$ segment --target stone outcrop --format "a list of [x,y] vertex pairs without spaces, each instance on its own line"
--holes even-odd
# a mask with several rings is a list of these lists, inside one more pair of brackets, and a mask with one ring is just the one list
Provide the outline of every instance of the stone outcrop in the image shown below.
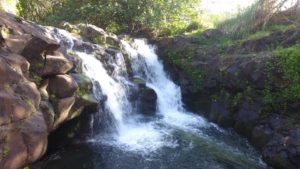
[[[265,37],[254,40],[245,41],[229,47],[223,48],[214,45],[210,46],[202,46],[197,37],[182,36],[163,39],[159,41],[159,53],[167,69],[176,83],[181,86],[182,90],[183,99],[188,108],[200,113],[205,116],[210,120],[224,127],[233,127],[237,132],[246,137],[256,146],[261,150],[263,159],[267,164],[275,169],[296,169],[299,167],[300,155],[299,147],[300,139],[300,111],[299,100],[284,102],[278,97],[274,97],[272,101],[276,106],[276,108],[270,106],[265,103],[266,91],[281,91],[287,85],[279,66],[271,70],[268,65],[277,63],[274,53],[269,51],[270,47],[279,44],[284,47],[288,47],[298,43],[300,39],[299,33],[300,29],[290,29],[285,32],[277,32]],[[176,59],[184,58],[189,59],[189,65],[179,65]],[[209,30],[204,32],[207,39],[212,37],[211,33],[221,35],[219,32]],[[270,76],[273,81],[270,83]]]
[[[48,29],[26,21],[13,15],[0,12],[0,39],[1,43],[0,52],[0,168],[11,169],[18,169],[29,163],[33,162],[40,158],[46,151],[49,133],[60,126],[67,121],[79,116],[83,110],[88,108],[92,111],[96,111],[98,103],[92,94],[92,87],[91,81],[87,80],[85,76],[73,69],[74,63],[67,54],[65,47],[55,40]],[[85,85],[80,84],[82,80],[80,79],[84,79]]]
[[133,81],[133,83],[137,85],[137,89],[136,91],[132,93],[131,101],[135,102],[137,106],[137,112],[138,112],[145,115],[155,115],[155,114],[157,110],[157,96],[156,92],[152,89],[146,86],[146,84],[144,80],[138,78],[134,78]]
[[105,32],[103,29],[91,24],[81,24],[73,25],[67,22],[64,22],[59,25],[62,27],[62,28],[74,33],[78,34],[86,40],[91,42],[94,43],[102,45],[111,47],[120,48],[120,41],[118,37],[114,34]]

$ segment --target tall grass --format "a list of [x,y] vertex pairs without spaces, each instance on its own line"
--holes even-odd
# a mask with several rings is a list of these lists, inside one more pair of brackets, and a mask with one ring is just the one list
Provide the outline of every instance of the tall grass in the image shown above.
[[216,25],[217,28],[228,34],[234,38],[238,38],[260,31],[267,29],[269,27],[274,27],[274,25],[279,24],[285,25],[298,24],[300,21],[300,10],[299,6],[300,0],[294,0],[293,4],[288,7],[288,8],[283,10],[283,8],[286,4],[292,2],[287,0],[257,0],[254,4],[247,8],[241,11],[235,16],[221,22]]

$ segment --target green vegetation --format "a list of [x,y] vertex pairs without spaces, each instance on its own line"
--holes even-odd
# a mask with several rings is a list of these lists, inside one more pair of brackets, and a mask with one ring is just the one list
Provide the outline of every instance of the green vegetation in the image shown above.
[[5,141],[2,147],[2,157],[4,158],[8,156],[10,150],[9,149],[8,143],[9,142]]
[[[264,91],[264,100],[265,104],[277,109],[279,107],[286,108],[287,104],[299,102],[300,100],[300,44],[297,44],[291,47],[287,48],[278,47],[274,52],[276,56],[275,60],[268,63],[268,82]],[[275,89],[271,86],[277,86],[281,89]]]
[[286,11],[279,10],[286,4],[287,0],[280,0],[276,1],[266,0],[257,0],[254,4],[247,8],[241,11],[235,16],[218,23],[217,23],[216,27],[222,30],[232,36],[232,38],[239,38],[247,36],[254,34],[259,31],[268,32],[283,30],[290,25],[299,24],[299,2],[294,2],[295,4]]
[[58,25],[63,21],[68,21],[72,23],[87,23],[94,24],[109,31],[116,32],[137,32],[143,30],[153,31],[157,33],[178,33],[183,32],[190,24],[197,22],[199,13],[194,7],[198,0],[184,0],[186,1],[179,0],[175,3],[172,1],[150,0],[130,0],[126,1],[122,0],[109,0],[111,1],[101,0],[100,1],[92,0],[20,0],[18,7],[21,16],[31,20],[50,25]]
[[283,78],[284,82],[286,83],[284,88],[281,92],[282,97],[289,101],[298,100],[300,100],[300,49],[300,44],[297,44],[293,46],[288,48],[280,48],[275,51],[277,57],[282,68]]
[[167,53],[167,58],[170,63],[180,68],[181,68],[181,70],[193,80],[194,80],[196,85],[194,89],[192,90],[197,90],[200,88],[202,80],[203,80],[205,76],[205,72],[191,65],[193,62],[193,57],[195,53],[195,52],[192,48],[186,47],[186,48],[175,50],[169,50]]

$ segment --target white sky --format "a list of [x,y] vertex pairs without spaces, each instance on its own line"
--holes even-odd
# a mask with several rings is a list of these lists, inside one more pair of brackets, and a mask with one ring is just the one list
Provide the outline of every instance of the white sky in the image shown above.
[[244,8],[255,2],[255,0],[201,0],[201,6],[207,13],[208,11],[208,15],[212,14],[227,13],[235,13],[237,12],[239,8]]
[[[201,0],[201,9],[204,9],[205,12],[207,12],[207,15],[211,15],[223,13],[236,13],[240,9],[246,8],[248,6],[252,4],[258,0]],[[290,5],[292,4],[296,4],[294,3],[298,0],[288,0],[285,6],[286,7],[292,6]],[[283,9],[284,11],[284,8]]]

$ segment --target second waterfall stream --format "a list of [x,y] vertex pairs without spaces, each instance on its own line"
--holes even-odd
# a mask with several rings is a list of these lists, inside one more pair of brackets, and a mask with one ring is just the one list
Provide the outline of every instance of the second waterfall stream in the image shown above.
[[[202,117],[191,112],[186,111],[181,100],[181,89],[169,77],[155,52],[155,46],[149,45],[146,40],[140,39],[136,39],[130,42],[122,41],[121,44],[123,52],[119,52],[113,49],[109,49],[108,53],[112,54],[108,57],[102,57],[97,55],[97,53],[84,50],[73,49],[75,39],[72,35],[65,31],[60,30],[57,38],[70,46],[70,50],[82,59],[82,68],[85,74],[92,80],[94,88],[93,90],[96,97],[99,101],[104,103],[101,111],[93,116],[91,123],[92,133],[85,143],[89,148],[89,154],[88,159],[82,160],[86,167],[80,168],[97,169],[256,169],[265,168],[265,165],[261,162],[259,154],[253,147],[248,144],[246,140],[240,137],[232,131],[220,129],[218,126],[207,121]],[[133,78],[145,83],[146,87],[155,91],[157,97],[156,106],[156,114],[151,116],[145,114],[136,108],[138,103],[131,101],[135,90],[138,86],[133,82]],[[105,50],[99,45],[93,45],[96,51]]]

